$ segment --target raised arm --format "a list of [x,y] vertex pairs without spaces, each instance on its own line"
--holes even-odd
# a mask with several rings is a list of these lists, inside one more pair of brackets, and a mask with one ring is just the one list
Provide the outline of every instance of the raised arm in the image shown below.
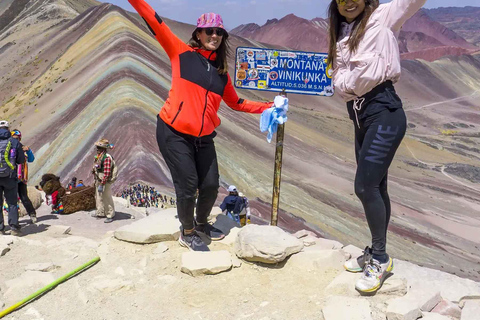
[[399,31],[403,24],[417,12],[426,2],[426,0],[394,0],[387,4],[386,3],[385,16],[385,21],[386,25],[394,31]]
[[170,59],[171,59],[180,53],[188,49],[188,47],[182,40],[177,37],[163,21],[150,5],[143,0],[128,0],[130,4],[131,4],[144,20],[152,33],[159,42],[166,52]]
[[232,84],[231,79],[228,74],[228,81],[226,86],[224,90],[223,99],[228,106],[232,109],[249,113],[261,113],[265,110],[273,106],[273,102],[255,102],[239,98]]

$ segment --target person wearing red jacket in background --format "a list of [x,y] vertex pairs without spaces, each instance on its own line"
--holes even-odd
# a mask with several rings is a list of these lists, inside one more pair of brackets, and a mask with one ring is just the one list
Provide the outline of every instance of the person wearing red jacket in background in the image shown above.
[[[251,113],[261,113],[272,106],[273,102],[254,102],[239,98],[228,74],[227,56],[229,48],[228,34],[223,25],[223,21],[220,15],[213,13],[207,13],[200,16],[190,41],[186,44],[175,35],[153,9],[144,0],[128,0],[145,21],[150,30],[162,46],[170,59],[172,70],[172,85],[169,96],[157,117],[157,140],[159,148],[171,172],[177,199],[177,211],[181,226],[180,244],[194,251],[208,251],[209,249],[196,232],[202,232],[212,240],[220,240],[225,236],[223,232],[208,223],[207,219],[216,200],[219,186],[219,176],[216,152],[213,139],[216,135],[215,128],[221,124],[217,113],[222,99],[231,109]],[[196,208],[196,216],[194,219],[195,201],[197,189],[199,193]]]

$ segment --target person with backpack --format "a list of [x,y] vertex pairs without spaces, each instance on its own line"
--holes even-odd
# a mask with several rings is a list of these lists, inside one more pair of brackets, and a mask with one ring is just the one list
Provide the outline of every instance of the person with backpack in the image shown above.
[[67,189],[70,190],[77,187],[77,179],[76,177],[72,177],[71,182],[67,185]]
[[353,122],[355,133],[355,151],[357,166],[354,185],[356,194],[362,203],[372,238],[372,248],[367,247],[362,256],[345,262],[345,270],[353,272],[364,272],[355,285],[355,289],[361,294],[375,294],[380,288],[393,269],[393,261],[386,251],[386,240],[391,211],[390,199],[387,191],[388,169],[406,132],[406,118],[401,101],[393,86],[399,79],[401,71],[398,37],[402,25],[425,4],[427,0],[395,0],[380,5],[378,0],[332,0],[328,10],[330,43],[327,64],[333,66],[333,80],[335,91],[345,100],[350,118]]
[[[0,189],[1,201],[3,204],[3,196],[4,194],[8,208],[8,223],[11,229],[11,235],[18,236],[22,235],[20,231],[21,227],[18,221],[18,201],[17,168],[17,164],[23,164],[25,161],[25,155],[20,143],[17,139],[13,139],[9,130],[9,123],[5,120],[0,120]],[[0,214],[0,231],[3,235],[5,229],[3,214]]]
[[248,198],[241,192],[238,193],[238,194],[242,202],[241,203],[241,210],[239,215],[240,221],[240,226],[244,226],[251,223],[251,212]]
[[229,193],[224,199],[220,206],[222,213],[226,214],[230,218],[239,224],[241,224],[241,219],[240,215],[244,207],[244,202],[242,197],[240,197],[236,187],[234,185],[230,185],[227,190]]
[[107,217],[106,218],[103,223],[110,223],[114,220],[115,212],[114,203],[111,191],[111,186],[116,179],[118,171],[113,158],[107,151],[109,149],[113,149],[113,145],[111,145],[107,139],[101,139],[95,143],[97,153],[95,157],[94,164],[92,171],[94,177],[96,192],[95,196],[96,200],[96,211],[92,216],[99,218]]
[[[129,0],[130,3],[145,21],[149,29],[160,43],[170,59],[172,70],[172,85],[168,98],[157,116],[157,142],[161,153],[170,171],[175,189],[178,215],[181,225],[179,244],[195,251],[209,251],[208,247],[196,232],[202,233],[211,240],[221,240],[226,236],[223,232],[208,223],[208,218],[217,198],[219,183],[219,173],[214,140],[216,129],[220,124],[218,112],[222,99],[231,109],[251,113],[260,113],[273,106],[273,102],[254,102],[239,98],[235,90],[228,72],[227,56],[229,52],[228,35],[220,15],[213,13],[202,14],[197,21],[196,27],[188,44],[179,39],[169,28],[156,12],[143,0]],[[199,191],[198,202],[194,203],[197,190]]]
[[18,194],[23,205],[26,211],[30,218],[32,223],[37,223],[36,211],[31,201],[28,196],[28,190],[27,186],[28,178],[28,163],[32,163],[35,159],[34,155],[30,147],[21,144],[22,134],[17,128],[11,131],[12,138],[17,139],[21,147],[24,152],[26,160],[25,163],[17,164],[18,190]]

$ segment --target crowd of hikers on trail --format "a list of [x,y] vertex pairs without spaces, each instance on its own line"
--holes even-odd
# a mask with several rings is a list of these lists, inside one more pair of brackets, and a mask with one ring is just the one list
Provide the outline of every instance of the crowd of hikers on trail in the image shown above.
[[163,208],[176,206],[176,200],[172,197],[167,197],[166,195],[162,195],[160,192],[156,191],[155,187],[150,186],[142,184],[136,184],[125,188],[120,195],[120,196],[128,201],[130,205],[137,207],[150,207]]

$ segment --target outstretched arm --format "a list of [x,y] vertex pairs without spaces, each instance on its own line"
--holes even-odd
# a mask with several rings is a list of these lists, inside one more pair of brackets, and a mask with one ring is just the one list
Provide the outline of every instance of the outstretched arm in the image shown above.
[[255,102],[239,98],[232,84],[231,79],[228,74],[228,80],[227,84],[224,90],[223,99],[227,105],[231,108],[235,110],[251,113],[261,113],[265,110],[273,106],[273,102]]
[[150,5],[143,0],[128,0],[130,4],[131,4],[144,20],[152,33],[162,46],[166,52],[170,59],[182,52],[186,50],[188,47],[182,40],[177,37],[163,21],[160,17]]
[[426,0],[394,0],[387,5],[385,20],[386,25],[395,31],[399,31],[403,24],[417,12],[426,2]]

